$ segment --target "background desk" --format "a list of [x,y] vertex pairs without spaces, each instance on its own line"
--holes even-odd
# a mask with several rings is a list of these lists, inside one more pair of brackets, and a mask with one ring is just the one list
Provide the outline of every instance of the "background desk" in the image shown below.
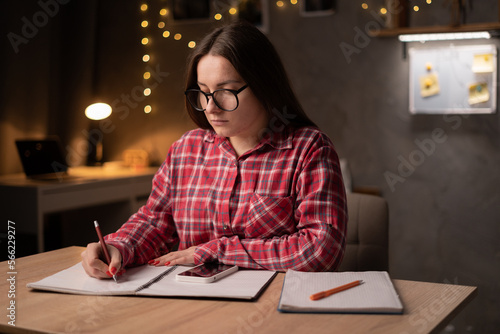
[[[151,168],[135,171],[131,169],[119,168],[91,167],[79,167],[70,169],[70,174],[79,178],[74,180],[56,181],[37,181],[28,179],[22,174],[0,176],[0,195],[1,201],[0,216],[6,227],[6,220],[10,220],[16,223],[16,233],[32,233],[37,235],[37,245],[38,251],[45,251],[45,228],[44,219],[46,214],[103,205],[109,203],[118,203],[118,207],[114,207],[110,217],[118,217],[122,220],[136,211],[141,204],[145,202],[150,193],[152,178],[157,169]],[[106,229],[106,222],[101,222],[102,229]],[[88,221],[89,226],[93,227],[92,221]]]
[[[27,283],[36,281],[53,274],[80,261],[81,247],[73,247],[17,259],[16,264],[16,328],[8,325],[9,319],[4,315],[0,317],[0,333],[18,333],[25,329],[40,333],[68,332],[87,333],[289,333],[438,333],[477,293],[476,287],[397,280],[393,281],[401,297],[405,310],[403,315],[306,314],[284,314],[277,311],[284,274],[279,273],[256,302],[170,298],[126,297],[113,297],[72,295],[32,291],[25,287]],[[9,284],[3,278],[0,282],[0,292],[1,308],[7,313]],[[4,274],[8,271],[6,262],[2,262]]]

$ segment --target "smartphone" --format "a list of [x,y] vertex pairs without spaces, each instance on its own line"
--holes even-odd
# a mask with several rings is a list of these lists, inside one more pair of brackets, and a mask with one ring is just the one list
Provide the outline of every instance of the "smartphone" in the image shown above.
[[235,272],[238,270],[238,266],[229,265],[218,263],[205,263],[183,272],[176,275],[176,280],[184,282],[207,283],[211,283]]

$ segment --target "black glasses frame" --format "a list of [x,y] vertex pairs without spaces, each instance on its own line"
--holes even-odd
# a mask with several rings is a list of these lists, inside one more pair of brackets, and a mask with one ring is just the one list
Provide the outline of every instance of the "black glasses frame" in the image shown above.
[[[218,108],[224,111],[233,111],[237,109],[239,105],[239,103],[238,94],[248,87],[248,84],[244,85],[244,86],[237,90],[227,89],[220,89],[216,90],[211,93],[206,93],[199,89],[189,89],[184,92],[188,101],[192,107],[196,110],[201,112],[206,110],[206,108],[204,109],[197,107],[187,96],[190,92],[202,93],[206,98],[207,102],[207,106],[209,102],[209,97],[211,97]],[[231,93],[235,96],[236,100],[236,107],[232,109],[225,109],[219,105],[219,104],[215,98],[214,99],[214,94],[215,94],[220,91],[227,91]]]

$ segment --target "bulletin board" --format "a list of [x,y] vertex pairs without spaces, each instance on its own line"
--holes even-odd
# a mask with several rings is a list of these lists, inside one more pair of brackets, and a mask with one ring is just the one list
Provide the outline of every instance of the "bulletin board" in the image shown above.
[[411,114],[487,114],[496,112],[497,72],[497,50],[495,45],[453,46],[433,48],[410,48],[408,52],[410,65],[409,72],[409,109]]

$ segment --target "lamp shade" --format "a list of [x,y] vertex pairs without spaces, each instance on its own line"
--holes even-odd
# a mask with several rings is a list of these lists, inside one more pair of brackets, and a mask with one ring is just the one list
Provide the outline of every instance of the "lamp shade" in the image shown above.
[[101,120],[106,118],[112,113],[112,109],[110,105],[105,103],[95,103],[90,105],[85,109],[85,113],[86,117],[92,120]]

